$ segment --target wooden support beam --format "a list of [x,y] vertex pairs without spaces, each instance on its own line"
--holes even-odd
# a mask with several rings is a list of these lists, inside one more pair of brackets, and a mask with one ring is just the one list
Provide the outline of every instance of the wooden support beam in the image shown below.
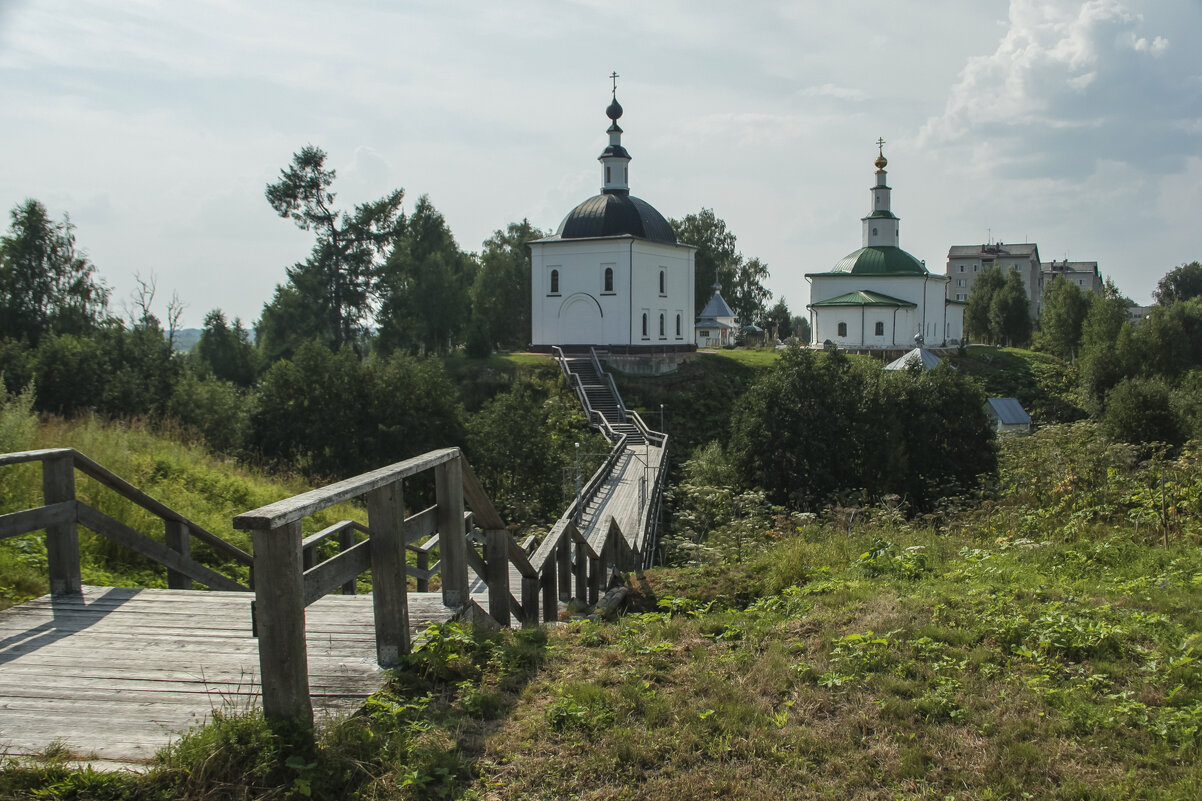
[[73,499],[32,509],[0,515],[0,540],[23,535],[32,532],[77,521],[76,503]]
[[469,599],[467,572],[467,545],[463,520],[464,504],[461,457],[437,464],[435,471],[442,570],[441,574],[443,601],[446,606],[456,608],[463,606]]
[[556,551],[556,571],[558,578],[558,596],[560,601],[567,602],[571,597],[571,544],[569,539],[565,537],[560,542]]
[[549,563],[544,571],[540,580],[542,597],[542,616],[544,622],[552,622],[557,620],[559,608],[558,585],[556,574],[556,560]]
[[369,539],[357,544],[331,558],[305,570],[305,606],[309,605],[337,588],[345,588],[347,581],[353,585],[355,577],[372,567],[371,553],[373,540]]
[[[187,523],[180,520],[164,519],[164,540],[166,547],[186,559],[191,559],[191,540]],[[193,582],[191,577],[169,566],[167,570],[169,588],[189,590],[193,588]]]
[[377,659],[381,666],[395,666],[410,650],[403,493],[402,481],[398,480],[371,490],[366,497],[371,535],[370,547],[377,650]]
[[586,603],[588,591],[588,558],[586,553],[587,545],[577,542],[574,546],[575,563],[573,566],[575,598],[582,603]]
[[258,639],[264,715],[272,720],[290,721],[310,729],[313,725],[312,703],[310,699],[305,628],[304,583],[301,565],[301,522],[297,520],[276,529],[255,529],[252,533],[256,581],[254,614]]
[[[75,518],[46,527],[46,540],[50,590],[53,595],[80,595],[82,587],[78,530]],[[43,477],[43,502],[47,505],[76,501],[74,473],[74,451],[67,451],[48,456],[42,461]]]
[[507,529],[486,529],[484,558],[485,573],[483,577],[488,587],[489,603],[489,613],[500,626],[508,627],[511,621],[510,610],[509,567],[509,544],[512,538]]

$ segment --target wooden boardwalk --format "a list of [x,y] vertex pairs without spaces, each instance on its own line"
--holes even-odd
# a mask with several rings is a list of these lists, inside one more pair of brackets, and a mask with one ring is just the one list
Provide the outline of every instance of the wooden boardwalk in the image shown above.
[[[86,587],[82,596],[46,596],[0,612],[0,752],[16,755],[36,754],[58,740],[78,758],[101,768],[143,764],[172,739],[217,710],[246,711],[259,704],[259,643],[251,635],[250,593]],[[331,716],[349,714],[382,685],[385,675],[376,663],[372,596],[329,595],[306,609],[308,667],[317,724]],[[451,615],[438,593],[409,593],[410,629],[416,634],[432,622],[447,621]]]
[[628,445],[612,473],[599,490],[595,499],[584,511],[582,533],[597,548],[608,532],[608,521],[612,517],[618,524],[631,547],[635,548],[637,539],[642,536],[645,517],[649,510],[648,501],[663,452],[661,448],[642,444]]

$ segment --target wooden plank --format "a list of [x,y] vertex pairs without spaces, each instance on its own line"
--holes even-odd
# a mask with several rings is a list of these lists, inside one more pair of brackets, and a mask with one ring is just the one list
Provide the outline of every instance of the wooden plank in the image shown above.
[[353,520],[342,520],[315,533],[307,537],[302,540],[302,548],[307,549],[312,548],[324,541],[341,533],[349,529],[356,529],[366,534],[370,535],[370,531],[365,527]]
[[229,591],[249,591],[247,587],[217,572],[188,558],[82,502],[78,502],[78,517],[80,523],[102,536],[196,580],[214,589]]
[[525,549],[517,543],[511,535],[507,539],[507,553],[509,561],[514,565],[522,576],[533,578],[537,577],[538,573],[531,563]]
[[[78,529],[76,520],[69,520],[50,526],[46,530],[46,544],[50,592],[55,595],[79,594],[82,586]],[[46,505],[53,505],[64,502],[76,503],[72,451],[44,458],[42,466],[43,476],[43,500]]]
[[349,581],[353,581],[360,574],[372,568],[372,539],[367,539],[304,572],[304,603],[306,607],[336,589],[340,588]]
[[366,496],[371,537],[370,560],[373,583],[372,595],[376,628],[377,660],[380,665],[395,666],[410,649],[410,639],[405,550],[405,524],[402,480],[398,479],[373,489]]
[[75,499],[71,499],[32,509],[0,515],[0,540],[22,535],[32,532],[75,522],[76,518]]
[[486,530],[499,529],[506,529],[506,525],[488,497],[477,477],[466,459],[462,459],[463,493],[468,505],[479,519],[480,526]]
[[66,455],[74,456],[74,449],[64,448],[56,448],[54,449],[44,449],[0,454],[0,466],[4,466],[37,461],[42,461],[48,458],[59,458]]
[[260,675],[262,680],[264,713],[270,720],[291,721],[306,727],[312,727],[313,715],[309,692],[305,627],[304,585],[301,569],[301,524],[296,520],[277,530],[260,529],[253,532],[256,580],[255,601],[255,619],[258,638]]
[[423,546],[428,550],[436,545],[438,520],[437,503],[405,519],[406,540],[407,546],[414,549],[418,546],[411,545],[424,538],[433,536],[432,540]]
[[238,515],[233,522],[235,529],[245,530],[276,529],[287,523],[297,521],[317,511],[363,495],[373,490],[460,457],[459,447],[437,450],[286,499]]

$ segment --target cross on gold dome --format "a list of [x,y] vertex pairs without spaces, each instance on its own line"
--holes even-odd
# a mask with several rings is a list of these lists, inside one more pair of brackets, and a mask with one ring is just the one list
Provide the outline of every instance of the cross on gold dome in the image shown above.
[[616,96],[616,80],[621,76],[614,70],[609,77],[612,79],[613,83],[612,91]]
[[879,170],[883,170],[887,164],[887,160],[883,155],[883,145],[886,141],[879,137],[876,143],[878,146],[878,157],[874,164]]

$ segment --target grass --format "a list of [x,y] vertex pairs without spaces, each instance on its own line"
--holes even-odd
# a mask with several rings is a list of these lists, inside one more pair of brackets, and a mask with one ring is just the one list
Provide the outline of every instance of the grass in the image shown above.
[[753,368],[766,368],[775,363],[779,356],[779,352],[773,348],[759,348],[749,349],[738,348],[734,349],[725,349],[703,350],[699,352],[699,358],[718,357],[731,360],[739,364]]

